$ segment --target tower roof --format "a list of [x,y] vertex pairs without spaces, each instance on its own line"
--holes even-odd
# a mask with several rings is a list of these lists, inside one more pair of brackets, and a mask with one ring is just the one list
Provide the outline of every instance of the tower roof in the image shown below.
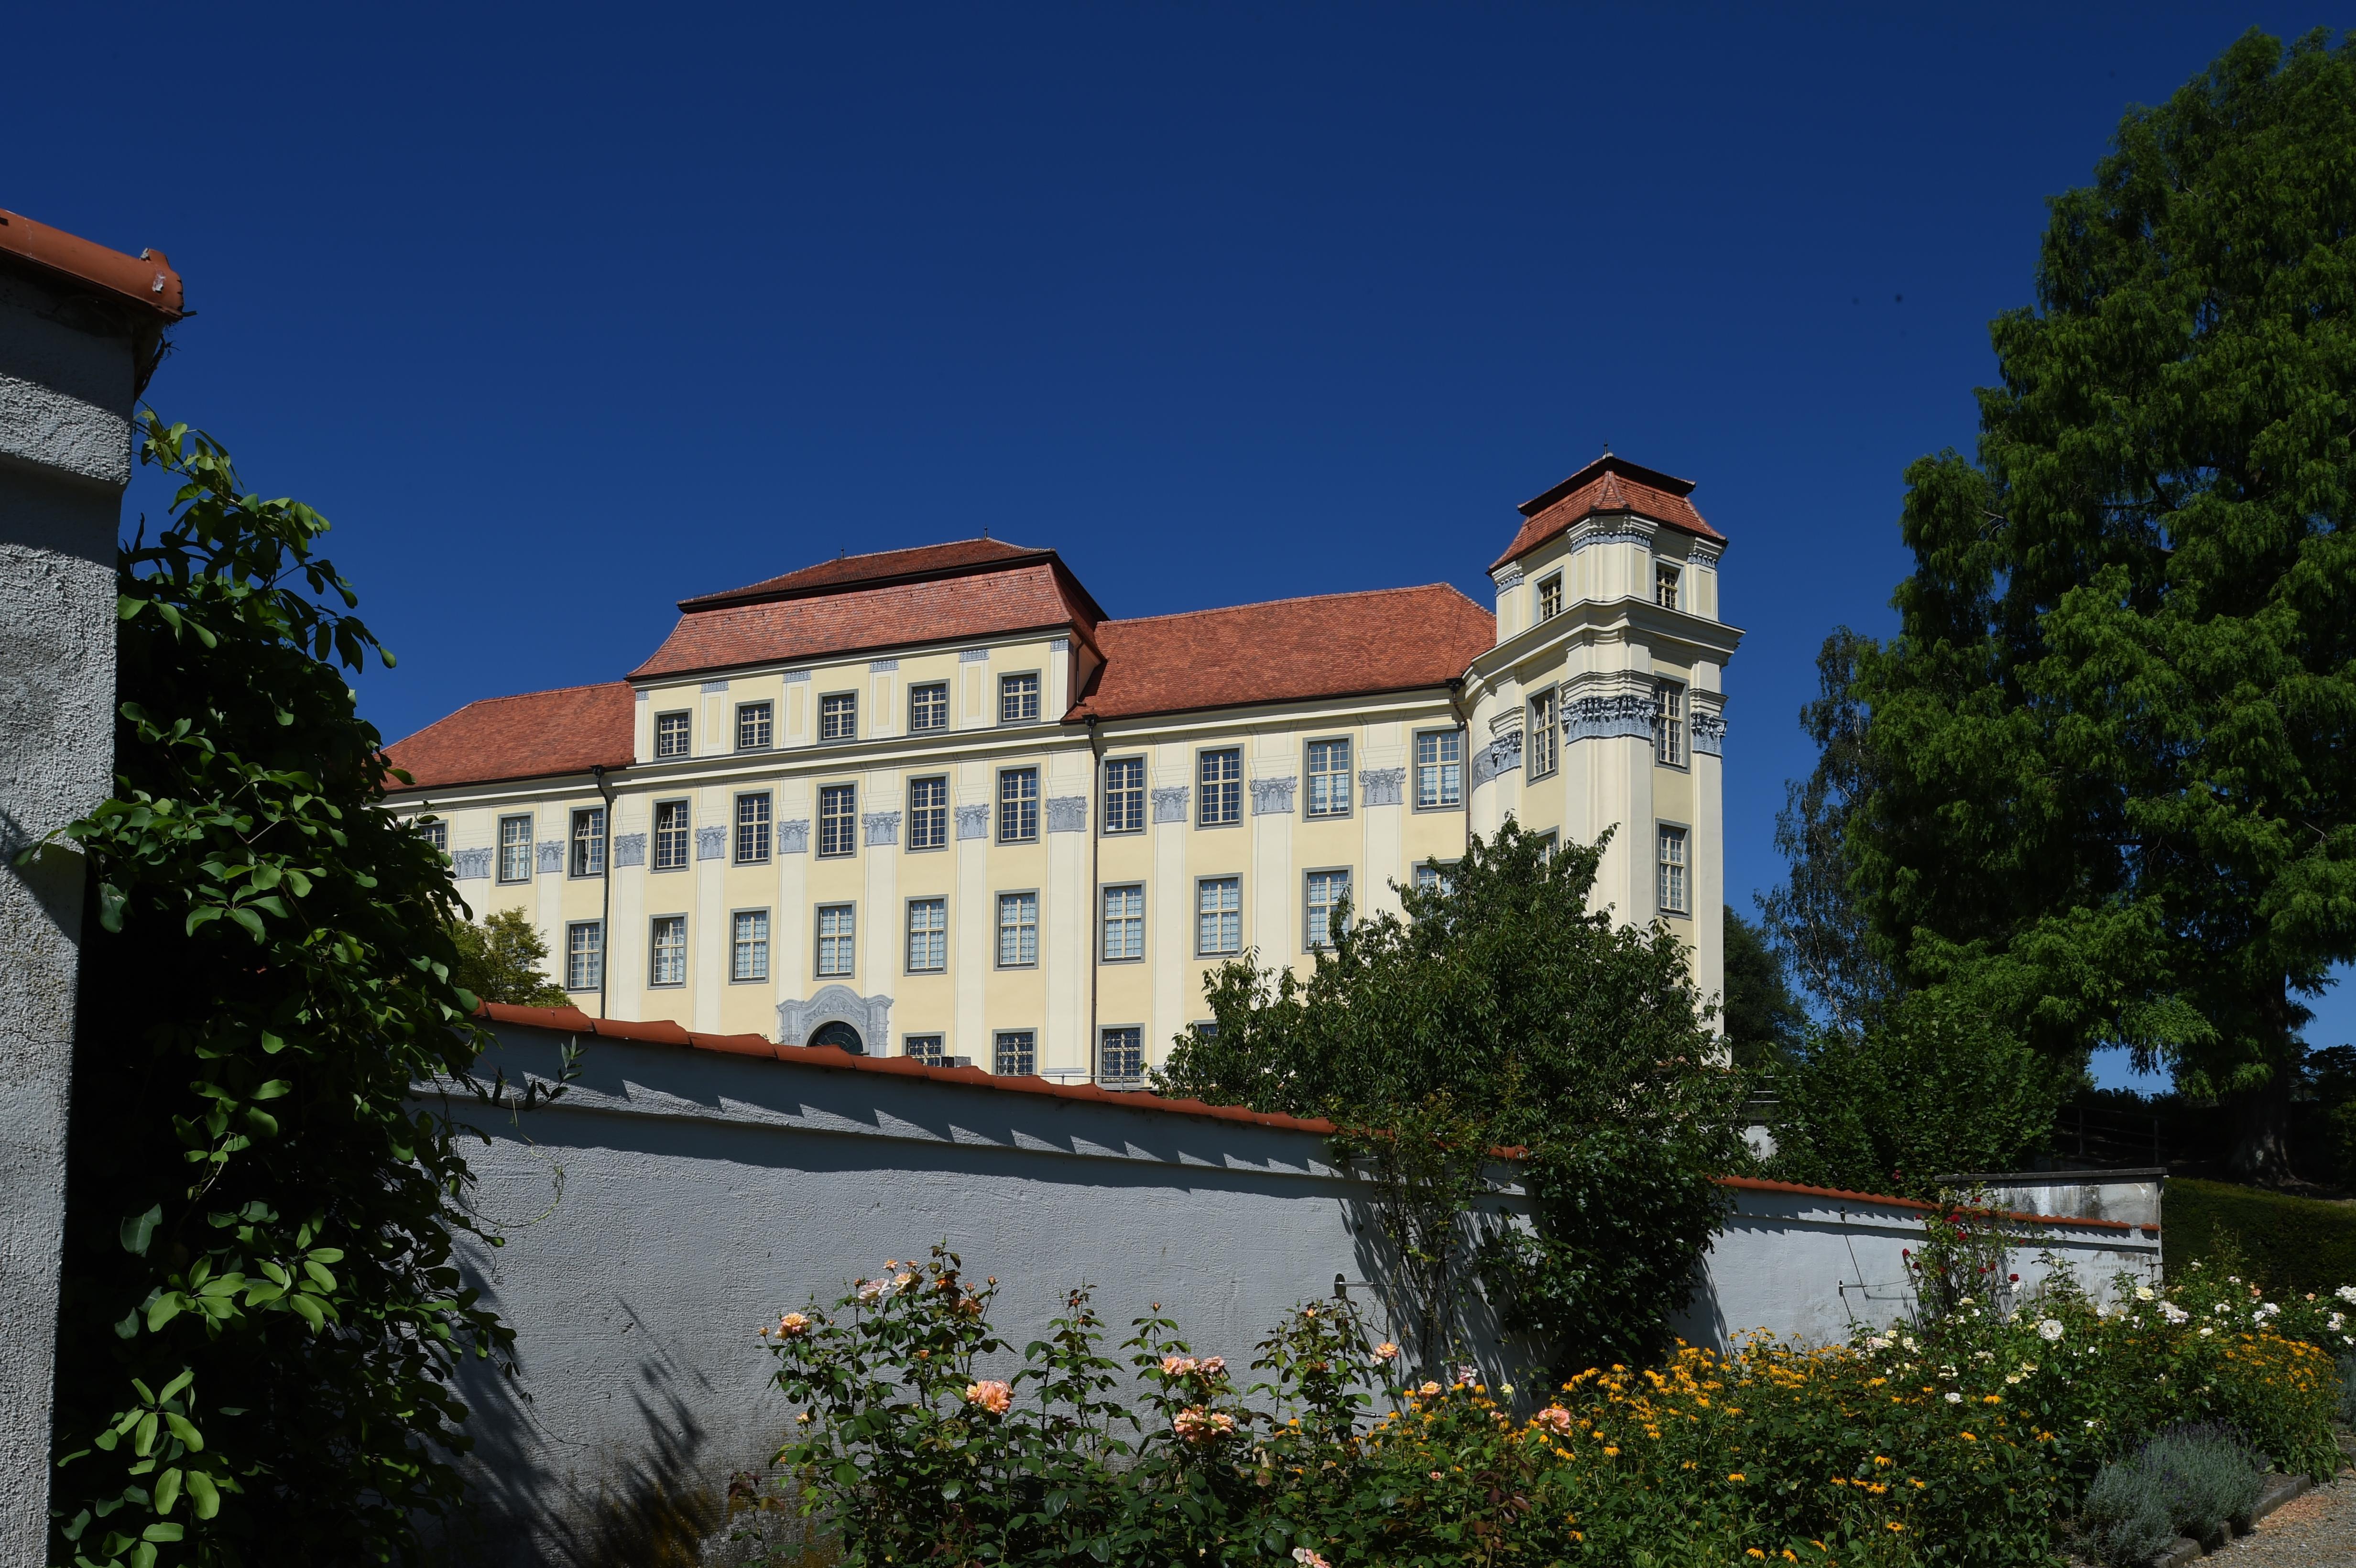
[[1651,469],[1607,453],[1549,489],[1520,504],[1518,509],[1526,520],[1509,547],[1491,566],[1493,571],[1562,533],[1585,517],[1600,514],[1632,514],[1719,545],[1727,543],[1725,537],[1707,523],[1687,498],[1695,486],[1693,482]]

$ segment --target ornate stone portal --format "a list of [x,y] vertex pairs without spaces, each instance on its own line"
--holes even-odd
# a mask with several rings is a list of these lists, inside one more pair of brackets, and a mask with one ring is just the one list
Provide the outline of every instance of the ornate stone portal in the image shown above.
[[840,1038],[840,1030],[832,1030],[834,1038],[820,1040],[818,1036],[830,1032],[830,1026],[841,1025],[855,1032],[861,1048],[866,1054],[886,1055],[889,1050],[888,1016],[894,999],[888,996],[862,997],[846,985],[829,984],[806,999],[790,999],[778,1004],[778,1041],[783,1045],[837,1044],[849,1051],[854,1047]]

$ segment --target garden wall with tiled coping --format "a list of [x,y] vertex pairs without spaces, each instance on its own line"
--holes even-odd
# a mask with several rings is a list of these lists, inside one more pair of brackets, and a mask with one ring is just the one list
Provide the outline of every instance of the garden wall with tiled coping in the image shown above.
[[[771,1363],[755,1335],[765,1321],[945,1239],[1001,1287],[993,1323],[1016,1347],[1037,1336],[1072,1285],[1086,1281],[1117,1330],[1158,1302],[1204,1350],[1238,1359],[1296,1301],[1345,1288],[1386,1328],[1372,1287],[1386,1267],[1361,1182],[1333,1162],[1325,1123],[773,1044],[756,1037],[690,1036],[674,1025],[595,1024],[568,1010],[496,1008],[498,1045],[483,1064],[516,1082],[554,1078],[568,1038],[582,1045],[581,1075],[557,1103],[515,1116],[453,1098],[447,1107],[489,1139],[470,1151],[476,1209],[504,1247],[467,1249],[467,1266],[518,1336],[521,1374],[512,1384],[469,1371],[482,1552],[488,1562],[587,1562],[597,1531],[723,1493],[729,1475],[764,1463],[793,1413],[765,1382]],[[1734,1211],[1683,1327],[1691,1339],[1720,1345],[1759,1328],[1798,1339],[1843,1336],[1852,1319],[1886,1322],[1906,1308],[1901,1250],[1919,1238],[1922,1209],[1901,1200],[1731,1180]],[[2092,1277],[2157,1265],[2158,1237],[2139,1228],[2065,1220],[2038,1226],[2039,1241]],[[1495,1378],[1511,1376],[1510,1356],[1477,1307],[1462,1329]],[[1494,1211],[1524,1211],[1503,1166]],[[2014,1264],[2033,1283],[2031,1255]]]

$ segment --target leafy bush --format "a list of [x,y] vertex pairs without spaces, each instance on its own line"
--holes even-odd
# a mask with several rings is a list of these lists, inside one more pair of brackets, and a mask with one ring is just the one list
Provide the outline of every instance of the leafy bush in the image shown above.
[[2158,1478],[2129,1460],[2104,1465],[2080,1506],[2076,1522],[2080,1540],[2092,1556],[2111,1568],[2140,1568],[2173,1542],[2179,1531]]
[[2229,1264],[2229,1272],[2244,1272],[2286,1295],[2326,1291],[2338,1282],[2356,1277],[2356,1207],[2216,1181],[2171,1178],[2163,1193],[2163,1216],[2170,1272],[2178,1275],[2198,1261],[2216,1264],[2236,1255],[2246,1267]]

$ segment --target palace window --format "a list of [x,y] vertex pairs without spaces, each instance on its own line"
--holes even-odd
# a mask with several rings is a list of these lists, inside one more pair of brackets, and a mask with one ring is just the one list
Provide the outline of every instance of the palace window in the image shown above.
[[1561,613],[1563,606],[1563,583],[1561,575],[1557,573],[1541,580],[1537,588],[1537,619],[1541,622],[1550,620]]
[[1105,1028],[1100,1035],[1098,1075],[1100,1080],[1115,1083],[1134,1083],[1144,1076],[1145,1069],[1141,1028]]
[[1001,843],[1028,843],[1038,839],[1039,777],[1036,768],[1004,769],[999,775],[998,837]]
[[436,851],[446,855],[448,851],[448,824],[442,819],[429,822],[422,822],[415,825],[426,840]]
[[904,1036],[904,1056],[923,1064],[937,1067],[943,1065],[945,1038],[937,1034]]
[[1312,818],[1347,816],[1352,807],[1351,767],[1351,742],[1345,739],[1311,741],[1307,748],[1308,777],[1308,801],[1306,816]]
[[1413,885],[1419,891],[1445,892],[1452,890],[1454,863],[1440,864],[1428,861],[1416,867],[1413,871]]
[[1335,932],[1333,917],[1336,906],[1348,897],[1351,886],[1351,872],[1346,869],[1313,871],[1307,873],[1304,915],[1304,947],[1312,952],[1331,946]]
[[1130,885],[1106,888],[1103,892],[1103,960],[1109,962],[1138,960],[1143,957],[1144,901],[1142,886]]
[[909,827],[908,848],[913,850],[942,848],[948,842],[948,782],[946,777],[913,779],[909,785]]
[[659,759],[684,757],[691,753],[691,718],[687,711],[672,711],[657,715],[655,720],[655,756]]
[[686,917],[682,915],[656,917],[651,923],[649,984],[656,987],[683,986],[686,976]]
[[1000,682],[1000,723],[1036,721],[1040,715],[1040,677],[1033,673],[1001,676]]
[[571,816],[569,869],[572,876],[577,878],[594,878],[603,874],[605,868],[605,812],[603,807],[574,810]]
[[1558,766],[1560,738],[1558,718],[1558,695],[1550,688],[1533,694],[1527,704],[1525,742],[1526,776],[1534,781],[1552,775]]
[[656,804],[653,823],[653,869],[684,869],[689,863],[690,832],[690,806],[687,801],[668,801]]
[[1108,834],[1143,831],[1146,825],[1146,769],[1143,758],[1108,759],[1105,764],[1105,795],[1104,831]]
[[1655,571],[1656,602],[1661,607],[1676,610],[1679,606],[1681,571],[1677,566],[1666,563],[1658,563]]
[[1660,910],[1665,913],[1689,913],[1687,873],[1687,833],[1684,827],[1663,826],[1658,829],[1659,888]]
[[566,947],[566,990],[596,990],[602,985],[603,943],[602,922],[572,923],[567,928]]
[[910,711],[909,729],[912,733],[948,730],[949,726],[948,688],[947,683],[926,683],[912,686],[909,694]]
[[819,737],[820,741],[842,741],[853,740],[857,735],[857,699],[855,694],[846,692],[824,695],[820,699]]
[[1462,736],[1460,731],[1424,731],[1416,736],[1417,807],[1422,809],[1456,807],[1462,805]]
[[1242,813],[1242,761],[1239,748],[1202,752],[1199,758],[1200,800],[1198,824],[1205,827],[1239,823]]
[[766,980],[769,976],[770,917],[767,911],[743,911],[734,913],[733,921],[731,978],[740,982]]
[[993,1038],[992,1072],[996,1075],[1032,1075],[1036,1070],[1035,1032],[1030,1030],[997,1031]]
[[1665,765],[1684,766],[1686,763],[1685,694],[1683,687],[1665,681],[1656,687],[1655,725],[1657,762]]
[[735,802],[734,859],[738,865],[764,863],[769,859],[771,848],[772,796],[766,792],[737,795]]
[[947,956],[945,898],[910,900],[907,905],[906,968],[911,974],[945,972]]
[[498,880],[503,883],[529,881],[533,874],[533,818],[529,816],[512,816],[500,817]]
[[823,858],[849,857],[855,854],[857,824],[856,786],[851,784],[825,785],[819,790],[819,855]]
[[767,701],[740,704],[736,709],[736,749],[740,751],[768,750],[773,744],[773,705]]
[[815,972],[821,977],[849,977],[854,973],[855,907],[850,903],[820,905],[817,911],[818,933]]
[[1240,878],[1205,878],[1198,882],[1198,955],[1205,956],[1232,955],[1241,953]]
[[998,964],[1000,967],[1033,967],[1038,962],[1038,894],[1034,891],[999,894],[998,902]]

